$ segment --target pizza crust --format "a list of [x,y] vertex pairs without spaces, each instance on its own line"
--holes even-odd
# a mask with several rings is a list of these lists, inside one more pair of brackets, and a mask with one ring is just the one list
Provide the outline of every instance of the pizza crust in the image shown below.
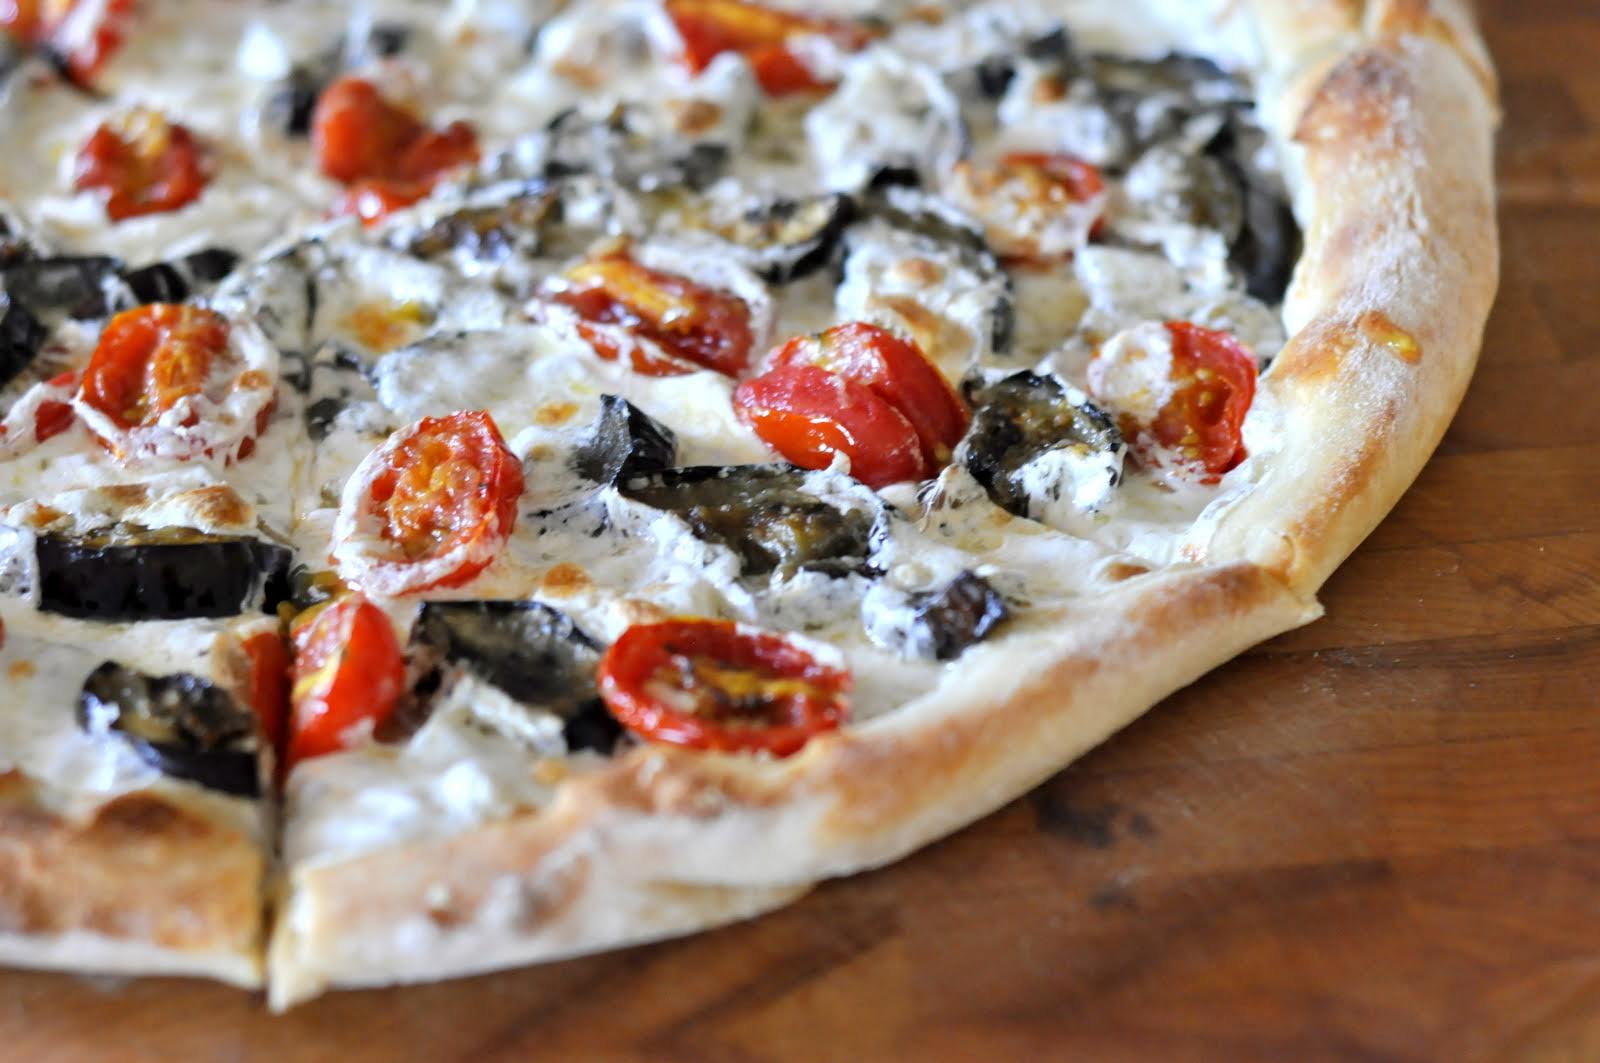
[[[1493,106],[1464,49],[1435,35],[1390,35],[1287,74],[1274,119],[1288,145],[1306,247],[1285,302],[1285,318],[1294,335],[1260,383],[1283,409],[1283,442],[1259,484],[1220,521],[1209,541],[1191,555],[1208,563],[1249,560],[1265,565],[1302,593],[1312,593],[1381,520],[1421,469],[1443,434],[1470,380],[1499,276],[1492,178]],[[1287,33],[1306,51],[1304,28]]]
[[52,808],[41,786],[18,771],[0,774],[0,962],[12,965],[107,972],[203,975],[250,988],[262,984],[261,941],[265,855],[260,839],[203,806],[155,791],[136,791],[115,797],[85,815],[69,815]]
[[707,755],[675,747],[647,746],[619,758],[602,772],[570,782],[549,809],[486,825],[461,835],[291,870],[270,951],[269,1003],[280,1010],[331,985],[365,985],[438,978],[511,966],[690,932],[755,914],[799,896],[814,880],[886,864],[978,818],[1029,789],[1169,694],[1256,642],[1315,618],[1319,611],[1256,566],[1237,565],[1148,575],[1108,588],[1099,601],[972,651],[962,659],[962,682],[847,732],[816,738],[798,755],[782,760]]

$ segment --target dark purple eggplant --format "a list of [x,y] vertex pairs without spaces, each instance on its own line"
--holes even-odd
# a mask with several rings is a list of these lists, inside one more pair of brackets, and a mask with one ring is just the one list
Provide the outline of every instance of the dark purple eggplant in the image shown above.
[[589,437],[579,446],[573,456],[574,469],[582,475],[600,484],[607,485],[668,469],[676,463],[677,438],[670,429],[620,397],[608,394],[602,396],[602,410]]
[[709,228],[719,236],[733,244],[744,264],[768,282],[785,283],[811,274],[828,262],[852,213],[853,202],[849,197],[838,194],[820,194],[801,198],[775,196],[756,202],[731,220],[712,222]]
[[1248,294],[1272,306],[1281,302],[1301,251],[1301,236],[1282,178],[1279,174],[1261,172],[1255,161],[1264,147],[1265,133],[1244,118],[1245,111],[1235,110],[1206,149],[1207,157],[1219,164],[1239,189],[1243,204],[1243,222],[1230,248],[1230,264],[1243,279]]
[[94,736],[114,736],[130,744],[143,759],[168,775],[233,795],[256,798],[260,792],[255,715],[224,690],[198,676],[184,672],[156,677],[108,660],[87,676],[77,700],[76,715],[81,729]]
[[14,301],[27,307],[37,317],[46,321],[63,316],[89,320],[105,317],[119,309],[125,300],[121,278],[122,262],[109,256],[59,256],[27,259],[0,270],[0,286]]
[[618,483],[618,489],[626,498],[679,515],[700,539],[726,546],[740,557],[742,575],[758,576],[777,571],[787,576],[804,569],[836,574],[866,570],[872,519],[859,511],[840,509],[801,489],[807,474],[793,466],[763,465],[682,467]]
[[460,208],[437,219],[408,241],[407,248],[414,255],[429,259],[455,254],[463,255],[474,261],[487,264],[499,263],[517,254],[529,257],[537,255],[543,246],[547,229],[561,220],[562,206],[558,187],[537,181],[501,203]]
[[125,273],[123,278],[136,303],[180,302],[231,273],[239,258],[238,254],[223,248],[207,248],[169,262],[154,263]]
[[[1084,397],[1069,394],[1057,377],[1021,371],[992,383],[968,388],[968,398],[974,409],[971,427],[958,447],[956,456],[999,507],[1019,516],[1030,517],[1030,497],[1016,473],[1046,451],[1061,447],[1084,446],[1107,454],[1118,469],[1126,446],[1113,418]],[[1114,486],[1120,474],[1112,473],[1109,487]]]
[[268,611],[288,596],[289,549],[253,538],[212,536],[189,530],[162,529],[159,533],[139,530],[74,538],[51,534],[39,535],[36,544],[40,610],[88,620],[121,621],[233,616],[258,606]]
[[578,175],[594,175],[647,191],[673,187],[704,188],[726,171],[730,152],[725,144],[709,142],[686,143],[666,141],[651,135],[640,127],[634,110],[622,104],[601,120],[590,119],[574,108],[561,113],[548,123],[543,177],[553,179]]
[[969,571],[964,571],[942,589],[912,596],[912,622],[909,634],[911,645],[920,649],[922,654],[942,661],[956,658],[968,647],[987,638],[1010,614],[1004,600],[987,581]]
[[[564,614],[541,603],[525,601],[424,602],[411,635],[412,656],[436,664],[460,667],[523,705],[555,714],[562,719],[569,751],[586,748],[609,753],[621,730],[599,704],[595,675],[602,647]],[[425,678],[418,687],[437,686],[437,680]]]
[[32,363],[46,339],[49,332],[26,307],[10,298],[5,292],[0,292],[0,387],[14,379]]

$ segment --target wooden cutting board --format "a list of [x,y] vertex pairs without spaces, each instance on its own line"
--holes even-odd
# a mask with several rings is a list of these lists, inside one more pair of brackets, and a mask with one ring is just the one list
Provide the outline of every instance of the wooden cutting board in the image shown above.
[[1326,587],[1327,619],[1258,648],[1179,695],[1025,799],[895,867],[825,886],[790,909],[744,926],[632,951],[437,986],[331,995],[275,1019],[257,996],[194,981],[120,982],[0,971],[0,1056],[10,1059],[469,1060],[612,1055],[705,1059],[928,1057],[1147,1059],[1600,1060],[1600,170],[1600,0],[1500,0],[1483,11],[1504,80],[1507,119],[1501,148],[1504,281],[1477,378],[1442,449],[1395,512]]

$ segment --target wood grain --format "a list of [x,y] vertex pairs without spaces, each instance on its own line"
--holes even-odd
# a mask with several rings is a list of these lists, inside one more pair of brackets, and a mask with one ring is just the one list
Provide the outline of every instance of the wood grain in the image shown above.
[[12,1059],[503,1059],[617,1056],[704,1060],[1008,1057],[1161,1060],[1600,1060],[1600,480],[1594,459],[1600,430],[1600,9],[1593,0],[1501,1],[1483,11],[1504,80],[1507,119],[1501,149],[1504,281],[1478,376],[1442,449],[1395,512],[1326,587],[1327,619],[1258,648],[1187,690],[1027,798],[893,868],[824,886],[796,906],[751,924],[638,950],[437,986],[332,995],[273,1020],[254,996],[198,982],[119,982],[0,972],[0,1049]]

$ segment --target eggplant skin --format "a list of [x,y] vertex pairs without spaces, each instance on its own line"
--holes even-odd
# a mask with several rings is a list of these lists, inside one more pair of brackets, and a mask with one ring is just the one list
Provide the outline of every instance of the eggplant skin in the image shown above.
[[563,613],[541,603],[525,601],[424,602],[410,638],[414,650],[439,662],[459,665],[521,703],[547,710],[567,720],[597,695],[595,675],[601,646]]
[[912,604],[913,616],[910,638],[911,644],[927,648],[936,660],[945,661],[956,658],[968,647],[986,638],[1011,615],[1003,597],[984,579],[969,571],[964,571],[942,589],[913,596]]
[[854,215],[855,202],[844,194],[829,193],[801,198],[773,198],[750,207],[733,221],[712,229],[742,250],[750,268],[769,283],[780,284],[800,279],[817,271],[830,260],[844,230]]
[[47,330],[25,306],[10,299],[6,293],[0,291],[0,387],[12,381],[34,361],[48,334]]
[[671,430],[621,397],[605,393],[602,397],[602,410],[589,437],[579,446],[573,456],[574,469],[586,478],[608,486],[623,480],[662,471],[673,466],[676,460],[677,438]]
[[128,743],[143,760],[170,776],[233,795],[256,798],[260,792],[260,776],[255,741],[257,723],[253,714],[221,687],[188,672],[154,677],[112,661],[105,661],[86,678],[76,704],[78,726],[91,735],[114,735]]
[[136,302],[142,304],[161,302],[181,302],[199,289],[227,276],[239,262],[239,255],[225,248],[212,247],[181,257],[172,262],[159,262],[124,273],[123,279]]
[[103,543],[48,534],[37,536],[36,551],[40,611],[101,622],[236,616],[247,609],[258,595],[265,595],[264,608],[269,611],[287,597],[291,552],[285,547],[249,538],[196,537],[197,542]]
[[866,571],[873,520],[860,512],[837,508],[801,489],[807,474],[791,465],[684,466],[620,483],[617,488],[625,497],[642,504],[678,514],[700,539],[728,547],[740,557],[742,576],[762,576],[778,570],[785,577],[803,569],[837,576]]
[[1042,453],[1059,445],[1084,444],[1098,451],[1122,451],[1124,440],[1111,416],[1086,400],[1075,401],[1055,378],[1024,370],[985,386],[968,389],[968,398],[974,407],[973,423],[958,449],[958,458],[998,506],[1018,516],[1029,517],[1029,498],[1013,474]]
[[81,320],[91,320],[107,316],[116,310],[121,299],[121,260],[108,256],[58,256],[24,260],[0,271],[0,287],[16,302],[25,306],[38,317],[47,318],[62,315]]

